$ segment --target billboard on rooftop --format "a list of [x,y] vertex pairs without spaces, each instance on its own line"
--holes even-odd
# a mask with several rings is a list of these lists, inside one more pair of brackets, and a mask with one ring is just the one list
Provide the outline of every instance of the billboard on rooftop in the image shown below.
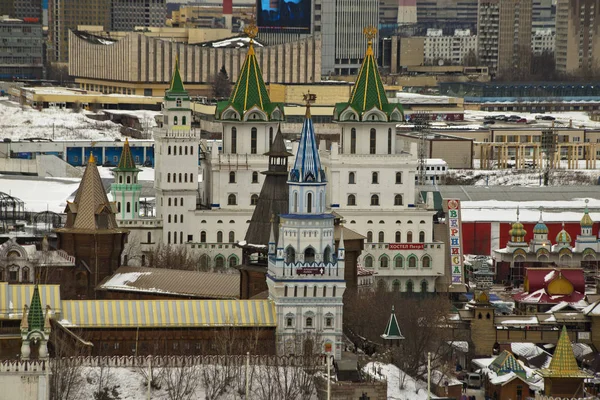
[[257,5],[256,10],[258,27],[265,31],[281,30],[290,31],[288,30],[302,31],[309,34],[311,30],[311,0],[257,0]]

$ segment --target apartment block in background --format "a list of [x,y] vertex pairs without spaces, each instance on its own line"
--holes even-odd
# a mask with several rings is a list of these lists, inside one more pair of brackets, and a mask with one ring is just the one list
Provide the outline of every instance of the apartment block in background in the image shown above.
[[556,47],[555,57],[557,71],[569,74],[576,74],[600,68],[600,0],[557,0]]
[[23,79],[42,79],[44,74],[43,53],[43,42],[41,21],[34,22],[25,22],[19,19],[0,17],[0,79],[4,80]]
[[22,19],[37,18],[39,23],[41,23],[43,17],[42,4],[42,0],[0,0],[0,15],[6,15],[15,18]]
[[166,0],[111,0],[111,29],[115,31],[133,31],[135,27],[160,27],[165,26],[167,13]]

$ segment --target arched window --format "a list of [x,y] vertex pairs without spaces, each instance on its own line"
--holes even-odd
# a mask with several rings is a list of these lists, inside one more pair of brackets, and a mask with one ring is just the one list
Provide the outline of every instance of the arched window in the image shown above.
[[371,196],[371,206],[379,206],[379,196],[375,194]]
[[177,100],[176,98],[176,107],[181,107],[182,105],[182,101],[179,97]]
[[30,277],[29,268],[27,267],[23,267],[22,270],[22,274],[21,281],[24,282],[28,282],[30,281]]
[[423,293],[429,292],[428,291],[428,282],[424,280],[421,283],[421,290],[419,290]]
[[324,251],[323,256],[323,261],[324,263],[328,263],[331,262],[331,248],[328,246],[327,246]]
[[355,174],[354,172],[350,172],[348,178],[348,183],[351,184],[355,184]]
[[232,171],[230,172],[229,173],[229,183],[236,183],[236,172]]
[[200,242],[202,243],[206,243],[206,231],[201,231],[200,236]]
[[293,247],[291,246],[289,246],[286,250],[286,263],[294,263],[296,262],[295,257],[295,251]]
[[178,216],[176,213],[174,216],[174,223],[177,223],[178,221]]
[[184,151],[186,156],[188,153],[188,147],[186,146],[184,146]]
[[171,180],[171,175],[169,172],[167,175],[167,182],[170,182]]
[[378,184],[378,172],[372,172],[372,183],[374,184]]
[[307,195],[307,213],[311,213],[312,211],[312,206],[313,196],[311,192],[310,191]]
[[312,263],[315,262],[315,250],[311,247],[309,247],[305,250],[304,255],[304,262],[308,263]]
[[376,130],[375,128],[371,128],[370,133],[370,154],[376,154]]
[[419,234],[419,241],[420,243],[424,243],[425,241],[425,233],[424,231],[420,231]]
[[273,142],[273,127],[270,127],[269,130],[269,151]]
[[384,231],[380,231],[378,235],[378,242],[380,243],[384,243],[385,241],[385,236]]
[[396,172],[396,176],[395,183],[398,184],[402,184],[402,172]]
[[131,177],[129,176],[127,176],[126,180],[127,184],[130,184],[131,182]]
[[430,268],[431,266],[431,258],[428,256],[423,256],[422,261],[422,267],[425,268]]
[[174,125],[178,125],[178,118],[176,115],[174,118]]
[[219,255],[215,258],[215,270],[220,271],[224,270],[225,268],[225,259],[223,256]]
[[171,155],[171,146],[168,146],[168,153],[166,154]]
[[167,243],[170,244],[171,242],[171,232],[168,232],[167,235]]
[[151,232],[147,232],[147,243],[152,243],[152,234]]
[[403,268],[403,257],[399,255],[397,255],[394,260],[394,268]]
[[191,172],[189,175],[189,180],[192,184],[193,182],[193,175]]
[[402,239],[401,241],[401,233],[400,231],[396,231],[395,234],[395,242],[397,243],[401,243]]
[[236,205],[237,203],[236,195],[234,194],[229,194],[228,197],[228,205]]
[[350,152],[351,154],[355,154],[356,152],[356,129],[354,128],[351,129],[350,148]]
[[123,177],[121,176],[119,176],[119,183],[122,184],[123,182]]
[[348,195],[347,205],[350,206],[355,206],[356,204],[356,196],[353,194],[349,194],[351,195]]
[[313,326],[313,318],[311,317],[307,317],[306,320],[306,327],[310,327],[309,328]]
[[253,173],[252,171],[252,183],[258,183],[258,172],[254,171]]
[[259,203],[258,202],[259,196],[257,194],[253,194],[252,193],[250,201],[251,199],[250,205],[255,206]]
[[255,127],[254,126],[251,130],[251,154],[257,154],[257,128]]
[[373,268],[373,257],[371,256],[366,256],[364,261],[365,267],[366,268]]
[[120,214],[121,210],[121,202],[118,202],[117,205],[118,211]]
[[394,280],[392,286],[392,291],[395,292],[399,292],[400,290],[400,281],[398,280]]
[[[187,116],[183,116],[182,119],[182,125],[183,125],[185,126],[187,122],[186,117]],[[187,148],[186,150],[186,155],[187,153]]]
[[416,268],[417,266],[417,259],[414,255],[410,255],[408,259],[408,267],[411,268]]
[[392,154],[392,130],[390,127],[388,130],[388,154]]
[[194,146],[190,146],[190,155],[193,155],[194,154],[193,147]]
[[175,197],[174,200],[174,206],[177,206],[178,204],[178,198]]
[[380,258],[380,268],[388,268],[389,266],[389,258],[385,255]]
[[177,146],[173,146],[173,154],[176,155],[177,155]]
[[237,152],[237,130],[234,126],[231,130],[231,152],[232,154],[236,154]]
[[293,207],[294,213],[297,213],[298,211],[298,192],[294,192],[293,199]]
[[129,213],[131,212],[131,204],[132,203],[128,202],[126,204],[126,212]]
[[230,268],[233,268],[238,264],[237,259],[236,257],[232,255],[232,256],[229,257],[228,264]]
[[413,240],[413,236],[412,231],[408,231],[407,234],[407,243],[412,243]]
[[230,231],[229,234],[229,243],[234,243],[235,241],[235,233],[234,231]]
[[187,183],[188,181],[187,174],[184,173],[184,182]]
[[401,194],[396,194],[394,198],[394,205],[397,206],[402,206],[403,204],[403,198]]
[[373,235],[372,231],[368,231],[367,234],[367,243],[372,243],[373,241]]
[[408,280],[406,284],[406,292],[409,293],[413,293],[414,289],[414,285],[412,281],[413,280]]
[[223,241],[223,233],[222,231],[218,231],[217,234],[217,243],[222,243]]

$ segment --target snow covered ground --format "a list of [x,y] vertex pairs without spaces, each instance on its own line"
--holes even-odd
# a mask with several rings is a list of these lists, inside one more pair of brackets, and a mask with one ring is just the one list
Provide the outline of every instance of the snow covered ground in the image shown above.
[[[8,138],[14,140],[26,138],[43,138],[57,140],[72,140],[77,139],[100,140],[111,140],[122,137],[120,131],[121,125],[108,121],[96,121],[87,117],[84,111],[77,113],[70,110],[57,110],[47,109],[39,111],[27,106],[22,107],[16,103],[4,100],[0,102],[0,139]],[[148,118],[150,124],[154,124],[154,118]]]
[[77,189],[79,185],[80,179],[76,178],[37,178],[21,177],[17,180],[13,175],[12,177],[0,175],[0,191],[4,192],[14,197],[21,199],[25,204],[25,210],[35,212],[50,211],[58,213],[63,213],[65,209],[67,200]]
[[600,128],[600,122],[592,121],[587,112],[549,112],[544,114],[515,111],[494,111],[494,112],[470,110],[465,110],[465,122],[476,122],[482,124],[485,116],[500,115],[518,115],[528,120],[528,124],[507,123],[497,122],[489,128],[494,128],[500,126],[505,126],[525,128],[530,124],[534,124],[537,126],[552,126],[552,121],[535,120],[536,115],[551,116],[557,119],[554,122],[556,127],[569,127],[570,123],[576,128],[584,127],[587,128]]
[[[363,369],[364,372],[376,378],[386,380],[388,384],[388,392],[387,396],[388,400],[427,400],[427,386],[426,382],[416,380],[406,374],[397,367],[391,364],[385,364],[378,362],[369,362]],[[438,398],[432,394],[430,398]]]
[[[447,183],[481,186],[494,186],[498,185],[507,186],[539,186],[543,185],[542,173],[540,170],[528,169],[517,170],[511,169],[495,169],[491,170],[469,169],[453,169],[448,171],[445,179]],[[595,185],[600,177],[600,169],[584,169],[576,170],[556,169],[551,171],[549,184],[558,186],[571,185]]]

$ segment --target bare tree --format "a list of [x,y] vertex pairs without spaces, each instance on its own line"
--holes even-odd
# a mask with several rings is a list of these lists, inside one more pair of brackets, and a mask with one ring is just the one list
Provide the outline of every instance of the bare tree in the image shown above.
[[222,66],[219,72],[214,76],[213,81],[212,89],[214,98],[221,99],[229,97],[231,90],[231,84],[226,70],[224,66]]
[[94,400],[119,400],[120,396],[118,390],[119,386],[111,384],[114,382],[114,375],[111,366],[105,360],[101,360],[97,368],[96,368],[87,376],[88,383],[92,384],[96,387],[93,392]]
[[147,266],[155,268],[162,268],[186,270],[200,270],[204,271],[209,270],[201,261],[200,256],[196,253],[191,251],[185,246],[168,245],[160,244],[154,249],[146,254]]
[[[176,361],[174,365],[170,365],[164,368],[163,378],[166,388],[167,396],[169,400],[189,400],[196,397],[195,396],[196,391],[200,383],[200,367],[189,360],[185,357],[175,358]],[[203,365],[203,369],[207,368]]]

